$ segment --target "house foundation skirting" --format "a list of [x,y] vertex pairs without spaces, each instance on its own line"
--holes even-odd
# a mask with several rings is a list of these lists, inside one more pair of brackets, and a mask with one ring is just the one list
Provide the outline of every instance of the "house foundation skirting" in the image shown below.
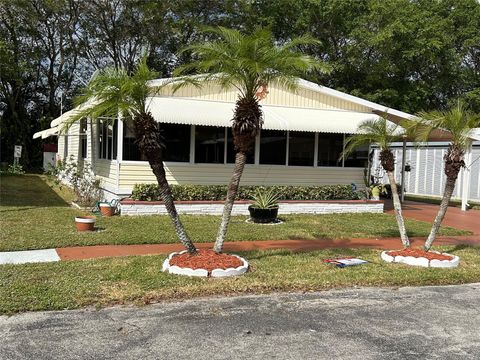
[[[279,214],[319,214],[342,213],[382,213],[384,205],[382,201],[346,200],[344,201],[283,201],[279,203]],[[124,200],[120,202],[120,213],[125,216],[146,215],[166,215],[167,212],[162,202],[135,201],[131,200]],[[224,203],[220,201],[180,201],[176,203],[177,211],[181,214],[204,215],[221,215],[223,210]],[[232,215],[249,215],[248,207],[251,203],[248,201],[239,201],[234,204],[232,211]]]

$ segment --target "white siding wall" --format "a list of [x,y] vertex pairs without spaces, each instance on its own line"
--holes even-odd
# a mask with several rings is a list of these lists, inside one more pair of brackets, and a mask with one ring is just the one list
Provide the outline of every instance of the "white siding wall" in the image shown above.
[[80,151],[81,153],[79,137],[80,129],[80,125],[78,121],[77,123],[75,123],[69,128],[68,133],[68,157],[69,159],[72,155],[75,162],[80,158]]
[[97,159],[94,164],[95,173],[101,181],[101,187],[109,191],[116,192],[117,188],[118,175],[117,170],[117,164],[116,160]]
[[57,159],[62,159],[62,161],[64,157],[65,141],[65,136],[61,135],[58,136],[57,145]]
[[[411,171],[405,173],[405,185],[406,193],[418,195],[437,196],[442,196],[445,183],[444,164],[443,157],[447,150],[446,146],[444,147],[433,147],[416,149],[412,147],[408,147],[406,153],[406,163],[411,165]],[[472,153],[471,180],[469,199],[479,201],[480,199],[480,147],[474,147]],[[396,161],[395,172],[395,176],[398,183],[401,183],[401,174],[402,152],[402,148],[393,148]],[[453,196],[455,198],[460,198],[462,193],[462,186],[463,170],[459,175]],[[372,163],[372,175],[378,167],[381,167],[378,157],[378,150],[375,150],[374,159]],[[382,180],[383,183],[389,183],[385,174]]]

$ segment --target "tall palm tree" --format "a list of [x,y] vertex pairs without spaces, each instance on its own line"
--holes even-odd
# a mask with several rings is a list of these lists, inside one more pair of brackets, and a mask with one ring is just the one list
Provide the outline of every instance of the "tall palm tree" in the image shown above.
[[[219,84],[223,89],[236,88],[239,94],[234,111],[232,122],[233,143],[236,151],[234,168],[228,188],[223,214],[213,250],[221,253],[226,235],[233,205],[236,196],[248,153],[252,151],[256,136],[260,132],[263,122],[263,114],[259,102],[261,93],[265,94],[266,87],[273,82],[284,86],[290,89],[295,89],[297,82],[297,77],[315,69],[322,70],[326,68],[318,61],[301,53],[297,48],[302,45],[315,44],[315,40],[308,36],[296,38],[282,45],[277,45],[270,30],[258,28],[248,35],[235,30],[220,27],[208,30],[218,39],[207,42],[186,47],[183,51],[191,52],[194,59],[199,60],[179,67],[174,73],[183,77],[183,84],[192,82],[199,86],[203,83],[212,83]],[[187,76],[192,73],[203,74],[199,76]]]
[[80,110],[67,124],[71,124],[82,118],[88,117],[92,119],[96,119],[101,116],[109,116],[115,119],[120,114],[125,124],[134,131],[136,142],[140,150],[146,158],[157,180],[162,198],[173,223],[178,238],[188,251],[193,254],[197,252],[195,247],[188,236],[176,210],[171,190],[167,180],[163,163],[163,150],[165,146],[164,140],[160,132],[160,127],[153,117],[148,109],[147,97],[152,94],[152,88],[148,86],[149,81],[157,77],[157,73],[149,69],[144,57],[139,63],[133,73],[129,74],[125,69],[107,68],[99,72],[84,89],[83,94],[76,99]]
[[402,141],[404,131],[397,125],[390,122],[386,118],[381,118],[377,120],[368,120],[361,123],[358,128],[358,133],[352,136],[347,138],[344,151],[341,156],[345,158],[354,150],[359,146],[376,143],[380,149],[380,161],[383,168],[387,174],[391,188],[394,207],[394,211],[402,242],[404,247],[409,247],[410,245],[403,218],[401,205],[394,173],[395,159],[390,147],[392,142]]
[[465,166],[464,157],[466,151],[470,144],[471,139],[468,137],[472,129],[480,127],[480,114],[478,114],[468,111],[462,102],[458,102],[456,105],[445,111],[422,112],[418,114],[419,119],[417,123],[413,126],[418,140],[422,142],[427,142],[432,132],[437,130],[441,130],[449,132],[451,136],[450,144],[444,158],[445,165],[444,170],[446,177],[446,181],[440,207],[434,221],[429,235],[425,243],[424,248],[428,251],[431,247],[437,235],[448,208],[449,202],[452,196],[457,178],[461,168]]

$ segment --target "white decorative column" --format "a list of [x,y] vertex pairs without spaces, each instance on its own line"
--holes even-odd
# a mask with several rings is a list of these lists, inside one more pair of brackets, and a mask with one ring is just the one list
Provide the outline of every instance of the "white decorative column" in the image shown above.
[[466,150],[464,159],[465,163],[465,167],[462,170],[463,174],[462,179],[462,197],[461,210],[466,212],[468,204],[468,199],[470,192],[471,173],[472,157],[472,142],[470,139]]
[[120,112],[119,112],[117,120],[117,147],[116,166],[116,170],[117,174],[116,179],[116,187],[117,195],[120,191],[119,189],[120,187],[120,165],[123,159],[123,137],[124,129],[123,131],[124,124],[121,118],[121,116]]

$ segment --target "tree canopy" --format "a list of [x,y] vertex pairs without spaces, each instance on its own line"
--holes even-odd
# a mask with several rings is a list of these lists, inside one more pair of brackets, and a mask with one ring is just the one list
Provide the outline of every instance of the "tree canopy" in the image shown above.
[[460,98],[476,111],[480,111],[480,3],[475,0],[260,0],[167,0],[163,1],[133,0],[93,0],[80,2],[73,0],[0,0],[0,75],[1,161],[12,161],[13,144],[26,146],[24,165],[38,165],[40,141],[30,139],[34,132],[48,127],[49,121],[73,106],[72,100],[79,88],[83,87],[97,69],[111,66],[132,71],[143,53],[147,53],[149,67],[161,76],[170,76],[177,66],[191,62],[194,57],[191,51],[179,52],[180,48],[211,39],[217,35],[202,31],[205,26],[222,26],[248,33],[261,26],[270,28],[277,43],[281,45],[296,37],[308,34],[321,44],[302,44],[301,51],[327,63],[332,69],[331,73],[313,72],[307,76],[309,80],[410,113],[446,109]]

